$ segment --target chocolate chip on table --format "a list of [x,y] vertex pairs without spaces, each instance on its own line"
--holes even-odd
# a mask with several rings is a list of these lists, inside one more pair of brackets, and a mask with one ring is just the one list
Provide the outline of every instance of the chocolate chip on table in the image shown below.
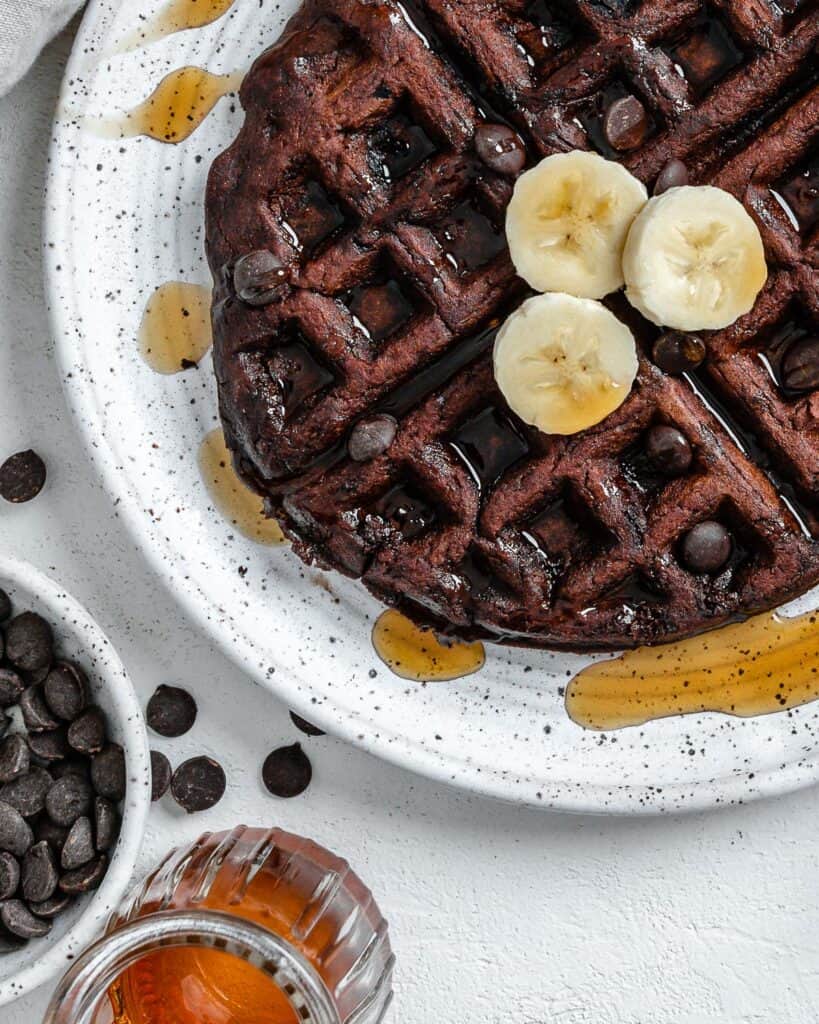
[[324,731],[315,726],[294,712],[290,710],[290,717],[294,725],[302,732],[308,736],[314,737],[318,737],[326,735]]
[[526,154],[525,147],[519,135],[508,126],[499,124],[481,124],[475,132],[475,149],[480,159],[492,170],[503,175],[514,176],[522,171],[526,162]]
[[25,683],[17,672],[9,668],[0,668],[0,707],[8,707],[18,704],[25,687]]
[[3,785],[0,789],[0,801],[9,804],[17,810],[26,818],[32,817],[41,812],[45,808],[46,796],[53,783],[51,775],[44,769],[38,766],[32,766],[28,772]]
[[715,521],[704,521],[691,529],[685,536],[682,543],[682,558],[685,565],[695,573],[713,573],[722,569],[730,558],[733,546],[731,536],[723,525]]
[[300,744],[296,744],[279,748],[270,753],[264,762],[262,773],[264,785],[272,795],[283,798],[290,798],[298,796],[306,790],[312,779],[312,764],[302,749]]
[[32,829],[17,809],[4,802],[0,801],[0,850],[10,853],[16,857],[22,857],[32,845],[34,841]]
[[50,626],[39,614],[28,611],[15,616],[8,624],[5,631],[6,649],[6,657],[16,668],[32,672],[50,665],[53,655],[53,634]]
[[788,349],[782,361],[781,372],[783,386],[789,390],[798,391],[808,391],[819,388],[819,336],[808,336],[799,339]]
[[86,675],[78,666],[66,661],[57,661],[52,665],[44,683],[43,692],[46,703],[53,714],[64,721],[73,722],[85,708],[88,702],[88,684]]
[[171,783],[171,793],[175,801],[190,814],[210,809],[220,801],[226,789],[226,776],[220,764],[211,758],[200,756],[186,761],[177,768],[173,775]]
[[126,788],[126,774],[124,752],[119,745],[111,743],[93,757],[91,764],[91,780],[93,787],[97,794],[115,802],[119,802],[124,799]]
[[153,731],[166,738],[177,738],[188,732],[194,725],[197,715],[197,705],[192,695],[182,688],[164,685],[159,685],[147,704],[146,722]]
[[260,249],[245,254],[236,261],[233,276],[235,290],[240,299],[247,304],[255,307],[268,305],[281,297],[289,281],[289,271],[270,250]]
[[85,864],[96,856],[91,820],[86,816],[77,819],[71,828],[61,851],[61,865],[64,870],[73,870]]
[[106,737],[106,722],[104,714],[101,709],[95,706],[91,706],[83,711],[69,726],[67,736],[69,746],[78,753],[89,756],[99,753],[105,745]]
[[661,194],[672,188],[686,186],[689,182],[689,177],[686,165],[680,159],[673,158],[668,161],[660,172],[654,186],[653,193],[656,196]]
[[51,897],[57,889],[59,878],[55,856],[49,845],[45,842],[38,842],[30,848],[23,859],[21,867],[21,891],[24,898],[28,901],[41,902]]
[[8,931],[22,939],[42,938],[49,933],[52,926],[50,921],[35,916],[20,899],[10,899],[0,903],[0,920]]
[[0,900],[5,900],[11,898],[16,893],[21,877],[21,870],[19,862],[16,857],[6,851],[0,852]]
[[0,467],[0,494],[6,501],[14,503],[24,503],[34,498],[41,492],[46,480],[46,468],[42,459],[32,450],[26,450],[15,454],[6,459]]
[[23,691],[19,704],[25,726],[29,732],[35,732],[56,729],[60,723],[51,713],[46,703],[40,686],[29,686]]
[[79,817],[86,815],[91,811],[93,804],[93,793],[91,785],[83,778],[73,775],[68,775],[52,784],[46,796],[45,808],[50,818],[55,824],[65,827],[71,827]]
[[152,783],[151,801],[155,802],[161,799],[169,789],[171,783],[172,771],[170,763],[165,754],[155,750],[150,750],[151,763]]
[[356,462],[367,462],[379,456],[389,449],[396,435],[398,426],[397,422],[392,416],[385,414],[379,414],[358,422],[352,429],[348,442],[348,451],[351,458]]
[[6,591],[0,588],[0,622],[6,621],[11,616],[12,610],[12,603],[10,598]]
[[114,845],[119,829],[119,815],[114,804],[102,797],[97,796],[94,802],[94,816],[95,844],[98,852],[106,852]]
[[676,428],[665,425],[658,425],[653,427],[647,432],[645,440],[645,449],[650,460],[657,470],[668,476],[677,476],[687,471],[691,464],[693,456],[691,446],[684,434]]
[[643,143],[649,128],[649,120],[645,107],[635,95],[627,95],[613,101],[606,111],[603,120],[603,131],[607,141],[615,150],[624,151],[636,148]]
[[59,887],[62,892],[71,895],[77,895],[88,892],[98,887],[106,873],[108,861],[104,854],[80,867],[66,873],[60,878]]
[[72,897],[59,891],[46,900],[41,902],[29,902],[29,910],[38,917],[51,920],[66,910],[72,904]]
[[678,331],[669,331],[660,336],[653,344],[653,360],[658,367],[665,372],[672,375],[678,375],[697,368],[703,361],[706,355],[706,346],[699,336]]
[[66,735],[66,729],[64,726],[54,730],[30,733],[28,737],[28,745],[33,756],[39,761],[46,763],[51,763],[64,759],[70,751]]

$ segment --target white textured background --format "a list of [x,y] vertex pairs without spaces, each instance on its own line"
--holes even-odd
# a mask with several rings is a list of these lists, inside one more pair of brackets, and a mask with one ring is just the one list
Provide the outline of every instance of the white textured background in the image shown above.
[[[181,741],[156,743],[176,761],[203,750],[220,758],[229,772],[229,794],[211,813],[185,820],[165,802],[152,813],[142,867],[183,838],[243,821],[275,824],[313,836],[349,858],[374,890],[391,922],[399,961],[393,1024],[665,1024],[669,1022],[750,1022],[810,1024],[819,1018],[819,789],[747,807],[694,817],[635,821],[561,817],[489,803],[420,780],[328,738],[304,741],[315,766],[315,783],[302,798],[284,803],[264,795],[257,774],[268,750],[298,738],[283,707],[250,683],[195,631],[145,565],[94,477],[62,398],[45,315],[39,254],[43,183],[51,115],[71,37],[66,32],[23,83],[0,102],[0,458],[30,445],[42,453],[50,468],[47,488],[35,502],[18,508],[0,502],[0,543],[60,578],[94,613],[115,643],[144,698],[162,681],[180,683],[197,694],[201,714],[195,730]],[[48,997],[44,991],[0,1012],[0,1024],[37,1024]]]

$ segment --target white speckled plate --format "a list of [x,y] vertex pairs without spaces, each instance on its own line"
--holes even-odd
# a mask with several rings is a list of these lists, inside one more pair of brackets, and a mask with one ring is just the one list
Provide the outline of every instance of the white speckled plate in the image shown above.
[[306,569],[287,548],[261,548],[240,536],[214,511],[198,474],[196,455],[201,439],[216,423],[215,391],[207,358],[197,370],[170,377],[156,375],[139,358],[136,337],[145,303],[158,285],[173,278],[208,284],[202,232],[202,195],[210,161],[236,133],[242,115],[233,99],[223,99],[189,140],[173,148],[142,137],[110,142],[84,128],[82,116],[110,116],[139,104],[166,73],[191,63],[221,74],[247,68],[259,50],[273,42],[297,1],[238,0],[226,17],[205,28],[178,34],[129,53],[111,55],[117,41],[161,7],[161,0],[91,0],[70,62],[54,130],[45,239],[51,308],[68,395],[107,487],[141,542],[147,557],[198,621],[262,683],[306,717],[382,757],[477,792],[547,807],[617,813],[669,811],[738,801],[804,786],[819,775],[816,706],[751,720],[712,715],[670,719],[609,735],[583,731],[567,718],[560,688],[587,658],[499,648],[490,649],[484,671],[459,681],[422,686],[401,681],[380,663],[370,644],[370,629],[380,609],[359,585]]

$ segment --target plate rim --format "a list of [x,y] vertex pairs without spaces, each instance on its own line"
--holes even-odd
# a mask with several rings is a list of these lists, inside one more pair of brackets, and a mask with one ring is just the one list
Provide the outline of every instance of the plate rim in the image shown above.
[[[116,457],[100,427],[96,395],[83,374],[70,374],[70,352],[75,351],[75,336],[88,343],[89,333],[77,316],[75,299],[77,280],[74,266],[63,262],[58,282],[55,258],[48,242],[54,243],[56,253],[73,251],[65,245],[72,237],[69,214],[79,192],[68,188],[79,164],[64,165],[60,159],[68,126],[59,117],[70,81],[82,70],[88,75],[82,44],[100,23],[114,0],[90,0],[78,29],[63,76],[58,103],[52,120],[45,191],[42,252],[46,308],[64,395],[79,434],[106,494],[118,504],[124,529],[134,540],[148,565],[198,628],[235,664],[287,706],[353,746],[408,771],[476,795],[540,809],[572,813],[638,817],[690,813],[795,792],[819,782],[819,746],[813,754],[754,775],[752,790],[746,774],[733,772],[701,782],[682,782],[657,785],[573,782],[569,779],[541,780],[539,785],[520,785],[526,780],[512,771],[475,769],[465,760],[456,763],[459,769],[453,775],[453,760],[380,725],[377,736],[362,737],[353,718],[332,717],[332,701],[312,705],[307,687],[290,693],[279,682],[287,673],[261,673],[252,643],[239,628],[214,630],[210,625],[219,613],[218,604],[184,573],[168,565],[186,559],[153,528],[127,476],[119,471]],[[72,303],[52,300],[69,279]],[[556,789],[547,796],[537,790]],[[105,31],[96,33],[102,42]],[[164,551],[174,558],[162,558]]]

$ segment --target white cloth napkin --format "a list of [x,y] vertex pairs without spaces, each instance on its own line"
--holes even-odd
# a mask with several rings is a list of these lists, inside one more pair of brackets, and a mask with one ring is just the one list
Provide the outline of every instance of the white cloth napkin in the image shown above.
[[8,91],[29,68],[45,44],[65,27],[73,14],[79,9],[84,0],[0,0],[0,95]]

